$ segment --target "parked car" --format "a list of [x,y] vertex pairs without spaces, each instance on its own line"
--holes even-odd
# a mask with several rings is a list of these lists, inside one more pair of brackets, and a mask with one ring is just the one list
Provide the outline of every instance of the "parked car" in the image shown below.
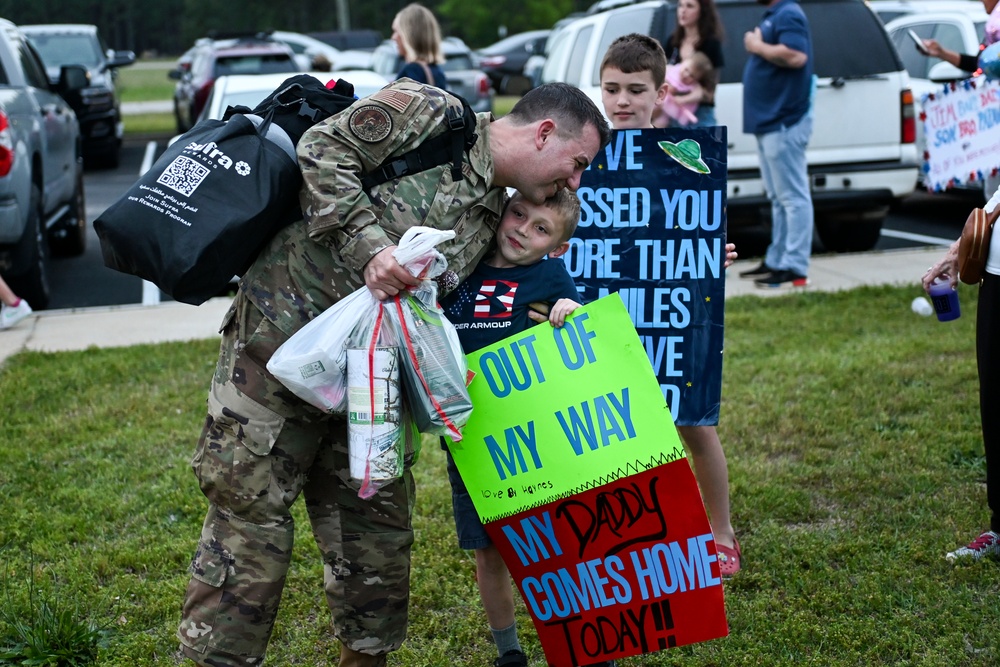
[[285,44],[262,37],[250,37],[218,40],[210,39],[198,41],[190,54],[190,65],[184,66],[184,56],[177,67],[169,72],[169,76],[177,81],[174,93],[174,111],[178,132],[183,132],[191,128],[201,113],[216,78],[224,75],[241,74],[291,73],[300,71],[292,50]]
[[476,52],[480,60],[480,67],[488,76],[494,89],[498,94],[513,95],[522,95],[533,86],[531,79],[526,77],[524,71],[526,63],[531,56],[543,53],[549,30],[534,30],[509,36]]
[[[442,48],[446,61],[441,67],[446,77],[448,90],[464,98],[476,112],[492,112],[495,93],[486,74],[480,69],[475,55],[463,41],[454,37],[447,37],[442,42]],[[371,69],[390,80],[394,80],[404,64],[394,41],[386,40],[372,53]]]
[[868,0],[868,4],[885,25],[899,17],[916,13],[957,11],[963,13],[986,12],[980,0]]
[[79,126],[74,111],[65,98],[77,95],[87,86],[87,69],[79,65],[62,65],[57,85],[51,84],[42,61],[24,33],[9,21],[0,18],[0,270],[12,289],[37,309],[46,308],[50,298],[48,275],[49,251],[62,255],[80,255],[85,249],[87,236],[82,157]]
[[124,129],[116,81],[119,68],[133,64],[137,58],[132,51],[109,49],[101,37],[96,26],[81,24],[42,24],[20,26],[43,60],[51,84],[58,85],[62,65],[76,64],[86,68],[90,84],[66,97],[76,114],[80,127],[85,161],[90,165],[102,165],[114,168],[118,165]]
[[[221,119],[229,106],[243,106],[253,109],[292,74],[236,75],[221,76],[216,80],[199,120],[210,119]],[[325,83],[330,80],[343,79],[354,85],[356,97],[365,97],[378,91],[389,82],[386,78],[370,70],[345,70],[328,72],[304,72]]]
[[[829,251],[865,251],[875,246],[890,205],[916,190],[918,170],[914,108],[907,74],[878,17],[860,0],[799,0],[812,26],[816,88],[814,102],[814,130],[806,153],[818,236]],[[768,220],[770,208],[761,177],[755,137],[742,132],[742,73],[747,57],[741,36],[758,25],[765,8],[753,0],[718,0],[717,6],[728,37],[724,44],[725,65],[716,95],[716,112],[719,124],[727,126],[728,145],[727,214],[730,226]],[[565,25],[552,35],[541,77],[543,82],[564,81],[582,88],[600,107],[599,67],[610,41],[628,32],[644,32],[666,43],[675,26],[676,5],[660,0],[650,0],[586,16]]]
[[338,70],[357,69],[365,69],[369,67],[371,59],[371,52],[355,50],[341,50],[315,38],[301,33],[281,31],[274,31],[268,34],[271,39],[284,43],[292,49],[300,70],[305,72],[313,69],[313,59],[318,55],[322,55],[331,63],[333,68]]
[[[885,29],[898,50],[908,73],[917,105],[922,105],[925,96],[942,88],[943,84],[967,78],[973,75],[943,60],[921,54],[910,36],[911,31],[922,39],[935,39],[944,47],[962,54],[974,54],[978,52],[984,36],[987,14],[981,2],[952,2],[948,11],[927,11],[917,3],[913,3],[917,8],[888,22]],[[923,123],[917,123],[917,144],[918,154],[922,155],[926,145]],[[983,191],[985,184],[981,181],[958,185],[963,189]],[[943,3],[928,2],[929,10]]]
[[311,36],[340,50],[356,50],[370,53],[382,43],[383,39],[379,31],[364,29],[357,30],[335,31],[321,31],[307,33]]

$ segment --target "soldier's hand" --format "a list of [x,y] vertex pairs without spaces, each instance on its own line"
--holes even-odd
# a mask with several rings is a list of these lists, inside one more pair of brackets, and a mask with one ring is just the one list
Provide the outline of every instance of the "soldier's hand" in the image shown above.
[[365,266],[363,272],[365,283],[376,299],[381,301],[394,296],[409,287],[419,284],[419,279],[412,275],[401,265],[397,262],[392,253],[396,246],[389,246],[372,257]]

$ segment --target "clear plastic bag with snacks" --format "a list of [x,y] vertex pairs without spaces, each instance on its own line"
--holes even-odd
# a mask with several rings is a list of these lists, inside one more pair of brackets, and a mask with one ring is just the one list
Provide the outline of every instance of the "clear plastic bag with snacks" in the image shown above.
[[392,302],[384,305],[399,335],[399,345],[402,356],[403,379],[410,410],[418,432],[449,436],[455,442],[462,440],[461,430],[472,413],[472,403],[466,386],[467,366],[456,330],[437,304],[436,285],[428,280],[429,285],[409,294],[395,297]]
[[[366,287],[362,287],[336,303],[303,327],[278,348],[267,364],[267,369],[298,397],[321,410],[333,414],[346,414],[348,406],[347,385],[347,342],[356,326],[377,311],[379,303]],[[396,260],[414,275],[429,279],[435,277],[447,268],[446,259],[434,248],[438,244],[454,237],[454,232],[415,227],[405,233],[394,253]]]

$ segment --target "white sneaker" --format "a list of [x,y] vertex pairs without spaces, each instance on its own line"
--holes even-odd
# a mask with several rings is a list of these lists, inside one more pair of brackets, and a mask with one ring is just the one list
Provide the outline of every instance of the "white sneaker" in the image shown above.
[[0,329],[8,329],[33,313],[32,309],[26,300],[21,299],[17,306],[10,307],[5,304],[0,307]]
[[966,559],[975,561],[987,556],[1000,556],[1000,535],[992,531],[988,531],[983,533],[968,545],[946,554],[946,560],[952,563],[957,561]]

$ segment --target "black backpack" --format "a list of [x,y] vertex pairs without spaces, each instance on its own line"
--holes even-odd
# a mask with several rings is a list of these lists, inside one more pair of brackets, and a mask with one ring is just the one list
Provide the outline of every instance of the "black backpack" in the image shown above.
[[[235,113],[252,114],[265,118],[270,114],[273,122],[284,130],[294,146],[308,129],[317,123],[347,108],[356,101],[353,85],[339,78],[333,88],[328,88],[312,75],[300,74],[289,78],[252,110],[240,106],[227,108],[223,119],[227,119]],[[452,179],[462,179],[461,166],[463,152],[471,149],[477,139],[475,114],[465,99],[456,95],[462,102],[464,112],[460,115],[449,107],[446,115],[449,131],[431,139],[405,154],[389,161],[362,177],[362,185],[367,193],[375,186],[400,177],[420,172],[448,162],[452,163]]]
[[[95,221],[105,266],[149,280],[176,300],[196,305],[223,292],[234,276],[242,275],[276,231],[302,216],[298,201],[301,178],[294,147],[308,127],[348,108],[355,100],[352,86],[341,79],[331,90],[310,75],[296,75],[286,80],[253,110],[242,107],[227,109],[225,120],[203,120],[169,146],[149,170]],[[463,99],[464,112],[447,111],[448,130],[364,176],[361,183],[367,191],[375,185],[451,162],[452,179],[461,179],[462,154],[476,143],[476,117]]]

